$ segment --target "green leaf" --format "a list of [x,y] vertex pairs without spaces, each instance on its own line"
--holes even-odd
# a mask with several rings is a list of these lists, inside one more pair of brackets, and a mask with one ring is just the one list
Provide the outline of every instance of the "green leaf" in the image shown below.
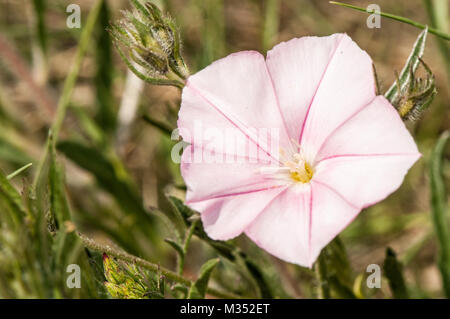
[[404,91],[406,87],[408,87],[409,83],[414,80],[412,77],[418,66],[420,62],[419,58],[423,56],[424,51],[428,32],[427,26],[419,35],[414,44],[411,52],[398,78],[385,93],[385,96],[391,103],[397,99],[400,93],[400,92]]
[[107,1],[103,1],[99,14],[97,26],[97,42],[96,58],[97,72],[95,78],[96,93],[98,109],[95,119],[99,126],[103,128],[106,131],[111,131],[115,129],[116,125],[116,111],[114,108],[113,92],[112,85],[114,69],[114,65],[112,57],[112,50],[111,39],[109,33],[105,31],[109,25],[110,15]]
[[431,158],[429,166],[430,176],[431,199],[432,217],[435,230],[439,245],[439,256],[438,265],[441,273],[445,295],[450,299],[450,239],[448,219],[447,199],[444,180],[442,172],[442,160],[445,146],[449,139],[450,135],[450,131],[445,131],[438,140],[432,152]]
[[352,272],[345,248],[345,247],[339,237],[336,237],[331,243],[324,248],[319,256],[316,267],[316,272],[318,276],[319,286],[319,296],[324,299],[331,298],[356,298],[356,297],[352,289],[353,280]]
[[10,211],[11,215],[10,214],[11,219],[17,226],[22,223],[22,219],[26,216],[26,212],[22,202],[21,195],[17,191],[10,183],[4,174],[0,169],[0,195],[4,200]]
[[64,186],[64,174],[62,168],[57,161],[53,143],[49,143],[49,147],[51,148],[50,153],[49,181],[50,191],[50,207],[52,214],[55,218],[58,224],[61,225],[66,221],[70,221],[71,219],[69,207],[66,197]]
[[180,257],[180,258],[184,258],[184,251],[182,246],[175,241],[171,239],[167,238],[166,237],[165,242],[166,242],[173,248],[175,249]]
[[384,264],[384,271],[385,275],[388,280],[390,288],[395,299],[405,299],[409,298],[409,297],[405,282],[401,263],[397,260],[395,252],[391,248],[387,248],[386,253]]
[[216,258],[217,259],[212,259],[208,261],[201,267],[200,272],[199,278],[194,282],[190,288],[188,295],[188,299],[204,299],[208,285],[209,280],[212,272],[218,263],[219,263],[220,259]]
[[177,215],[184,223],[188,228],[192,222],[189,219],[193,216],[197,215],[199,213],[197,213],[184,204],[182,200],[174,196],[167,194],[166,195],[166,196],[174,211]]

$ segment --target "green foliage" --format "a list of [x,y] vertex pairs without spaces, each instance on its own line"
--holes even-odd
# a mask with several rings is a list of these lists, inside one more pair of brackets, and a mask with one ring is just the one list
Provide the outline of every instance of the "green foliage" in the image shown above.
[[[102,287],[98,285],[90,269],[88,258],[80,242],[75,235],[70,212],[65,193],[62,170],[57,162],[55,153],[51,150],[51,162],[48,175],[48,181],[49,199],[44,207],[33,198],[26,182],[21,195],[8,180],[4,174],[0,172],[0,244],[0,278],[0,296],[4,298],[62,298],[101,297]],[[66,281],[68,274],[66,270],[69,264],[76,264],[82,267],[81,288],[77,289],[71,289],[67,286]],[[45,206],[50,207],[47,213]]]
[[[428,30],[426,27],[419,35],[407,60],[395,83],[392,84],[385,94],[385,96],[397,109],[402,118],[407,119],[417,119],[421,114],[432,102],[437,92],[435,86],[434,76],[428,66],[423,62],[422,58],[425,46]],[[421,63],[427,72],[427,79],[416,78],[415,73]]]
[[212,259],[203,264],[200,270],[200,274],[198,278],[191,286],[188,293],[188,299],[204,299],[206,292],[210,276],[212,272],[219,262],[219,259]]
[[444,291],[447,297],[450,298],[450,233],[448,219],[447,197],[442,173],[444,148],[450,137],[449,131],[445,131],[438,140],[433,150],[431,157],[429,166],[431,190],[431,197],[432,217],[437,238],[439,245],[438,265],[441,273]]
[[405,299],[409,298],[409,295],[406,286],[401,263],[397,259],[395,252],[390,248],[386,248],[386,255],[384,263],[384,273],[388,280],[390,288],[395,299]]
[[344,246],[339,237],[336,237],[321,253],[315,266],[318,274],[319,282],[317,283],[319,292],[318,294],[320,298],[327,299],[332,297],[337,298],[356,298],[352,290],[353,275]]
[[109,24],[110,18],[109,7],[108,2],[104,1],[100,10],[97,26],[97,35],[98,41],[96,53],[96,60],[97,70],[95,78],[95,84],[98,107],[96,117],[96,121],[103,130],[107,132],[110,132],[114,130],[116,123],[116,111],[114,107],[113,92],[113,76],[114,70],[112,48],[111,39],[108,33],[105,31]]

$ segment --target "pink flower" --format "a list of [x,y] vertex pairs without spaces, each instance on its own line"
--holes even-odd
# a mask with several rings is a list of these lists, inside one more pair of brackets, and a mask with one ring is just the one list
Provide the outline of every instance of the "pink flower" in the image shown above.
[[[376,96],[371,58],[345,34],[336,34],[326,37],[304,37],[279,44],[267,53],[266,60],[259,52],[247,51],[232,54],[217,61],[189,78],[183,90],[178,126],[183,139],[190,144],[182,156],[181,171],[187,186],[186,204],[200,212],[204,227],[211,239],[226,240],[244,233],[267,252],[286,261],[304,266],[311,267],[322,249],[355,218],[362,209],[384,199],[400,186],[408,170],[420,156],[414,141],[393,106],[382,96]],[[214,149],[218,154],[227,152],[227,139],[199,137],[193,133],[200,120],[202,133],[214,128],[221,130],[232,128],[250,145],[256,146],[263,155],[256,159],[243,155],[239,163],[192,161],[199,153]],[[279,153],[269,149],[267,143],[259,142],[253,131],[262,128],[279,128]]]

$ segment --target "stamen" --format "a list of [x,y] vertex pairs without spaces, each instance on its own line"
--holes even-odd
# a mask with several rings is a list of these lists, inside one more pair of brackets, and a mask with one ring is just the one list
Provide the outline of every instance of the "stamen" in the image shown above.
[[298,142],[292,139],[293,144],[298,148],[297,152],[293,154],[287,154],[284,149],[280,148],[279,152],[282,165],[284,166],[269,166],[263,167],[259,169],[260,174],[266,175],[271,179],[291,181],[303,183],[308,183],[311,179],[313,175],[313,170],[311,167],[304,159],[302,148],[298,143]]

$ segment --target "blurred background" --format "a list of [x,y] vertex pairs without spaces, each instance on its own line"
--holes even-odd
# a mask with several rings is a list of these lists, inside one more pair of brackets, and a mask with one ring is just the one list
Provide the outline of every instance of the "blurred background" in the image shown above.
[[[175,219],[165,193],[173,192],[183,196],[179,167],[170,160],[171,147],[175,144],[165,132],[175,128],[181,92],[173,87],[159,87],[145,84],[129,72],[117,53],[106,30],[108,23],[121,17],[121,10],[131,8],[128,0],[108,0],[102,5],[70,96],[67,113],[62,126],[57,147],[58,158],[65,166],[65,189],[71,209],[73,222],[80,230],[101,242],[119,246],[129,252],[173,269],[176,261],[173,249],[163,241],[170,233],[161,220],[154,221],[145,217],[158,206],[158,213]],[[75,62],[81,33],[95,0],[0,0],[0,168],[8,174],[30,162],[33,166],[11,181],[19,190],[35,177],[38,162],[46,148],[45,143],[63,93],[65,82]],[[366,25],[367,14],[330,4],[326,1],[298,0],[159,0],[154,2],[174,19],[180,30],[183,42],[183,55],[193,74],[218,58],[239,50],[257,50],[264,53],[277,43],[296,37],[311,35],[322,36],[345,31],[373,58],[383,93],[395,79],[395,71],[401,71],[420,29],[382,17],[381,28],[369,29]],[[450,60],[448,42],[429,34],[423,59],[435,74],[438,94],[429,108],[419,120],[407,124],[423,156],[410,171],[400,189],[384,201],[363,211],[359,216],[340,236],[346,247],[352,269],[352,278],[365,278],[367,264],[383,264],[386,247],[392,247],[403,264],[408,288],[412,297],[444,297],[437,262],[437,244],[430,213],[430,186],[428,166],[432,149],[441,133],[450,128]],[[243,236],[233,241],[247,253],[264,260],[289,297],[313,297],[313,272],[280,261],[262,252]],[[364,7],[376,2],[383,12],[393,13],[426,24],[437,23],[442,30],[449,32],[449,1],[390,0],[352,1],[348,3]],[[39,297],[47,295],[24,289],[18,291],[11,271],[16,257],[5,252],[4,236],[0,236],[0,259],[6,263],[0,266],[0,297]],[[200,266],[216,254],[212,248],[194,237],[186,261],[184,276],[194,278]],[[233,268],[225,263],[213,278],[216,286],[252,295],[251,289]],[[66,8],[73,2],[81,7],[81,28],[68,29]],[[367,296],[385,298],[393,297],[386,284],[380,290],[367,292]],[[450,182],[449,160],[444,162],[444,178],[448,190]],[[48,190],[43,186],[38,196],[48,197]],[[449,159],[450,154],[448,147],[443,158]]]

